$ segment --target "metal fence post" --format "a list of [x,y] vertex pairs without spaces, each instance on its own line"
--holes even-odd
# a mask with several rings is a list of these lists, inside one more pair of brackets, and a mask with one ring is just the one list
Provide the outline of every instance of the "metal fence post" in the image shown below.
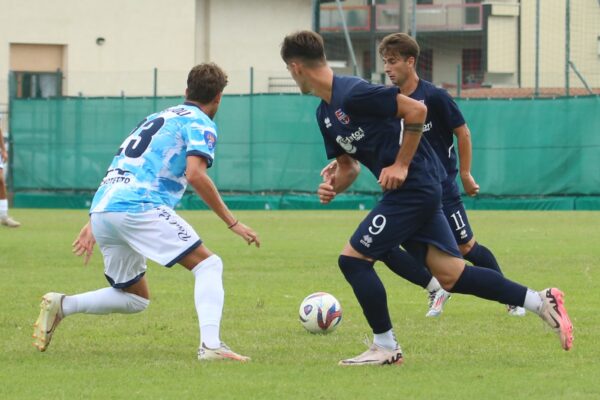
[[539,98],[539,41],[540,11],[540,0],[536,0],[536,9],[535,13],[536,17],[535,30],[535,83],[534,96]]
[[566,0],[566,4],[565,27],[565,36],[566,34],[565,41],[565,84],[566,96],[570,96],[570,88],[569,73],[570,51],[570,0]]

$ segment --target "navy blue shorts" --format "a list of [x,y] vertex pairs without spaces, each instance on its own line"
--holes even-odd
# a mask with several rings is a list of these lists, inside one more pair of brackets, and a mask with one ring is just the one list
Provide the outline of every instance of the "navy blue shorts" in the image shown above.
[[351,246],[360,253],[370,258],[379,259],[390,250],[408,241],[413,241],[431,244],[443,251],[457,257],[462,258],[447,220],[442,211],[441,194],[441,184],[416,188],[405,188],[385,193],[383,197],[375,207],[360,224],[350,240]]
[[473,237],[473,233],[462,201],[460,195],[448,197],[444,196],[443,203],[443,211],[454,236],[456,241],[459,245],[468,243]]

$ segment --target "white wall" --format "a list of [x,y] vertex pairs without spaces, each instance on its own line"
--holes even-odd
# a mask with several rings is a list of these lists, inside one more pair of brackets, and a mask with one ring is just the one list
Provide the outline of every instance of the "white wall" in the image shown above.
[[289,76],[285,66],[279,55],[280,46],[285,35],[298,30],[311,29],[312,19],[311,0],[255,0],[251,1],[235,0],[211,0],[210,5],[210,36],[208,40],[211,60],[222,66],[231,78],[226,93],[249,93],[249,70],[253,65],[255,72],[254,92],[268,92],[268,76]]

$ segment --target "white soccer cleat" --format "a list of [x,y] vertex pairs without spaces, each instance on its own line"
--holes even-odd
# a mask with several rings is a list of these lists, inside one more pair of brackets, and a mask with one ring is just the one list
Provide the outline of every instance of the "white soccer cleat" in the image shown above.
[[430,291],[428,296],[429,298],[429,309],[427,313],[426,312],[426,317],[438,317],[443,311],[444,304],[450,299],[451,293],[446,291],[442,288],[438,289],[439,290]]
[[20,226],[22,224],[21,223],[8,216],[5,217],[1,218],[0,219],[0,224],[8,227],[15,228]]
[[62,309],[62,300],[65,295],[60,293],[55,293],[51,292],[44,295],[40,304],[40,313],[34,325],[34,331],[33,336],[34,340],[33,345],[41,352],[45,351],[49,345],[55,330],[58,325],[64,317]]
[[526,315],[526,311],[524,307],[516,306],[509,306],[511,305],[507,306],[507,311],[510,316],[523,317]]
[[559,336],[562,348],[567,351],[572,348],[574,338],[573,335],[573,327],[565,307],[564,306],[564,294],[558,288],[549,288],[542,291],[538,292],[542,299],[543,303],[539,315]]
[[219,348],[211,349],[207,347],[203,342],[198,351],[198,360],[202,361],[223,360],[230,360],[242,362],[247,362],[251,360],[251,358],[246,356],[241,355],[231,350],[225,343],[221,342],[221,346]]
[[374,365],[401,365],[404,361],[400,346],[394,350],[385,349],[373,343],[368,350],[353,358],[342,360],[337,364],[341,366],[351,366]]

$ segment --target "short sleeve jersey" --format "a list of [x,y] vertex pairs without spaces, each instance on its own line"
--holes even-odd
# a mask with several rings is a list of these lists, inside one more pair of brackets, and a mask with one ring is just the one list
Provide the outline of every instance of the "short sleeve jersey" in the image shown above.
[[93,199],[90,212],[143,212],[161,205],[165,205],[174,208],[180,200],[187,186],[185,174],[187,156],[196,155],[205,158],[209,167],[213,164],[217,136],[216,125],[200,108],[191,103],[182,104],[148,116],[135,128],[119,149],[108,169]]
[[[402,142],[402,121],[396,118],[398,88],[371,84],[360,78],[345,76],[334,76],[330,103],[322,101],[317,109],[316,116],[324,141],[326,152],[329,159],[345,154],[349,155],[367,167],[378,179],[382,169],[394,163]],[[426,140],[422,138],[409,168],[407,179],[400,189],[442,182],[446,175],[438,159]]]
[[465,124],[464,118],[457,105],[445,89],[438,88],[431,83],[422,79],[420,79],[417,87],[413,93],[408,96],[414,99],[421,101],[427,106],[428,110],[423,133],[439,158],[443,165],[448,175],[446,182],[454,182],[457,174],[457,156],[454,147],[454,129]]

